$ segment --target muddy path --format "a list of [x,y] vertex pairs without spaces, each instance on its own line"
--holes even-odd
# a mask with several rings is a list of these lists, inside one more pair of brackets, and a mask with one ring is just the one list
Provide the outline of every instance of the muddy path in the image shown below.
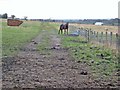
[[[15,57],[11,57],[3,58],[3,74],[2,76],[3,80],[2,82],[3,88],[46,88],[82,88],[87,87],[85,88],[96,87],[100,87],[100,85],[92,80],[91,73],[89,68],[86,64],[82,63],[77,63],[70,55],[68,51],[68,49],[63,48],[61,45],[61,40],[54,30],[49,33],[46,32],[48,31],[43,30],[39,35],[30,42],[20,49],[20,51]],[[37,49],[38,45],[42,44],[46,35],[47,35],[49,40],[49,44],[46,47],[46,49],[44,53],[43,53]]]

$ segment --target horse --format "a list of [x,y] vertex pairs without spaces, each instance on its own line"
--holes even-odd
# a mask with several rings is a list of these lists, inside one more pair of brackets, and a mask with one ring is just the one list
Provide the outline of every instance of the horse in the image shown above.
[[60,34],[60,31],[62,35],[63,31],[64,29],[64,34],[66,34],[66,31],[68,35],[68,23],[69,25],[68,21],[66,24],[61,24],[59,29],[58,34]]

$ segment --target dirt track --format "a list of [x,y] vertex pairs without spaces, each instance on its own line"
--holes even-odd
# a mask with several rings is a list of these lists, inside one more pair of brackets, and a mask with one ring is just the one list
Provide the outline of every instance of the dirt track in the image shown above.
[[[61,46],[61,41],[59,37],[55,32],[51,32],[51,33],[49,36],[50,43],[46,48],[48,52],[44,53],[39,52],[37,49],[37,45],[42,43],[43,41],[43,37],[47,35],[45,31],[41,31],[43,32],[39,35],[29,43],[24,46],[18,54],[14,57],[9,57],[3,58],[3,88],[12,88],[16,87],[25,88],[36,88],[40,87],[54,88],[71,88],[69,87],[76,88],[81,88],[88,87],[86,88],[95,87],[100,87],[100,84],[99,84],[93,80],[92,79],[91,75],[90,70],[87,65],[86,65],[82,63],[77,63],[69,54],[68,50],[62,47]],[[48,53],[49,51],[49,55]]]

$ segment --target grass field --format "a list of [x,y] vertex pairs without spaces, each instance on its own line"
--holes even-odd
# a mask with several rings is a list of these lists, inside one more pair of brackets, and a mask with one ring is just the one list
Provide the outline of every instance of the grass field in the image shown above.
[[113,32],[113,34],[118,33],[118,26],[108,26],[104,25],[102,26],[89,24],[70,24],[75,26],[78,27],[86,28],[90,29],[91,27],[91,30],[99,32],[106,32],[106,29],[108,29],[108,32]]

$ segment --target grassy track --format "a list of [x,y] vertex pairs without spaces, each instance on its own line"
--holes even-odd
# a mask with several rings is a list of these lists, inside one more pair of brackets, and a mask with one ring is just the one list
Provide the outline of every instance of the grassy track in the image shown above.
[[46,46],[47,47],[51,47],[49,46],[51,43],[51,35],[55,35],[54,34],[56,35],[58,33],[57,28],[59,27],[58,24],[52,23],[48,23],[48,25],[46,29],[44,29],[44,31],[42,33],[43,37],[42,35],[42,43],[37,46],[37,47],[40,52],[40,53],[45,54],[43,53],[49,54],[51,53],[47,50]]

